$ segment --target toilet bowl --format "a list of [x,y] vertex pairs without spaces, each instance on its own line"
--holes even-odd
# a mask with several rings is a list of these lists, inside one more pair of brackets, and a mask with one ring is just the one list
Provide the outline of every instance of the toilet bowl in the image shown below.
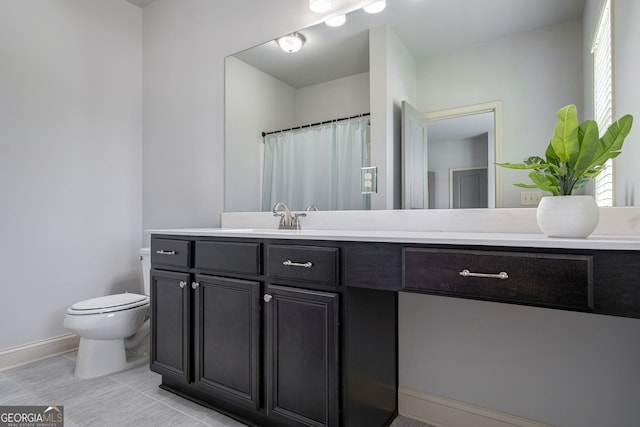
[[149,282],[150,256],[149,248],[143,248],[140,252],[142,279],[145,295],[134,293],[124,293],[89,299],[75,303],[67,310],[63,325],[67,329],[81,337],[76,358],[75,376],[83,379],[94,378],[125,370],[145,363],[148,359],[148,347],[145,347],[149,333],[149,319],[148,321],[150,287]]

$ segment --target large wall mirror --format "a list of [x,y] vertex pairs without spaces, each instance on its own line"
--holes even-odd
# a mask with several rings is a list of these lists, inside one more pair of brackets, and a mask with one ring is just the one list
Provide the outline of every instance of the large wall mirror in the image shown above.
[[[542,154],[549,140],[558,108],[570,103],[576,104],[583,118],[591,117],[589,63],[588,59],[591,28],[599,0],[452,0],[437,2],[409,0],[392,0],[381,14],[371,15],[358,10],[348,14],[346,24],[336,28],[321,24],[298,31],[306,41],[297,53],[284,53],[273,40],[228,57],[225,63],[225,212],[268,210],[268,203],[263,203],[265,180],[265,157],[270,157],[263,133],[274,135],[290,129],[318,123],[355,123],[345,130],[331,130],[338,133],[355,133],[359,145],[348,153],[351,171],[332,184],[336,190],[350,189],[345,198],[355,200],[352,204],[322,206],[314,199],[303,200],[291,208],[302,209],[308,204],[318,205],[322,209],[389,209],[402,207],[400,125],[402,101],[408,101],[425,119],[438,112],[494,103],[500,105],[499,118],[491,117],[491,123],[500,123],[501,146],[497,151],[493,141],[479,151],[487,163],[479,166],[475,160],[453,164],[446,171],[430,170],[435,176],[434,183],[445,183],[450,188],[451,171],[486,167],[490,178],[487,207],[520,207],[520,189],[511,184],[527,180],[521,171],[497,170],[490,160],[515,162],[534,154]],[[326,166],[320,154],[336,157],[341,154],[320,147],[317,152],[291,160],[298,168],[315,169],[313,177],[288,179],[298,193],[307,194],[315,182],[333,180],[335,165]],[[359,166],[378,166],[378,194],[362,194]],[[464,157],[445,153],[449,144],[441,143],[434,158]],[[453,208],[449,194],[430,207]],[[444,127],[446,117],[438,117],[438,127]],[[286,176],[290,170],[275,166]]]

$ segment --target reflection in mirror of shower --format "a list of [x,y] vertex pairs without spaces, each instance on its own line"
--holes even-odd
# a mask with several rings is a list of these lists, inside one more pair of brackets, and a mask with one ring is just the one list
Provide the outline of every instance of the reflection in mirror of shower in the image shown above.
[[368,209],[370,196],[360,194],[360,172],[362,166],[369,166],[370,158],[369,126],[367,117],[358,117],[352,119],[328,123],[317,126],[268,134],[264,136],[264,165],[263,170],[262,211],[270,211],[275,203],[282,201],[288,205],[291,210],[303,210],[311,204],[322,210]]

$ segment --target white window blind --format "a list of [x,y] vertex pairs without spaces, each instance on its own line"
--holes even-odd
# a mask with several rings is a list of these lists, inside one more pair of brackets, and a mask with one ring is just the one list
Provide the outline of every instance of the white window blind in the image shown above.
[[[611,0],[605,0],[601,11],[600,18],[596,26],[594,41],[592,46],[594,85],[594,117],[602,134],[613,121],[612,51],[611,16]],[[614,195],[613,163],[610,158],[605,164],[602,171],[596,178],[594,184],[594,196],[599,206],[613,206]]]

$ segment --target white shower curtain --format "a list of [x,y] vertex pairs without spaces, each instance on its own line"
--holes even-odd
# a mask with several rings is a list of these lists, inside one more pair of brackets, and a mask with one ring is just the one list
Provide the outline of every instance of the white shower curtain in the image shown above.
[[270,134],[264,137],[265,145],[262,190],[262,211],[270,211],[275,203],[284,202],[292,210],[301,210],[310,205],[315,205],[321,210],[367,209],[367,196],[360,193],[360,167],[369,166],[369,145],[367,117],[358,118],[324,124],[312,127]]

